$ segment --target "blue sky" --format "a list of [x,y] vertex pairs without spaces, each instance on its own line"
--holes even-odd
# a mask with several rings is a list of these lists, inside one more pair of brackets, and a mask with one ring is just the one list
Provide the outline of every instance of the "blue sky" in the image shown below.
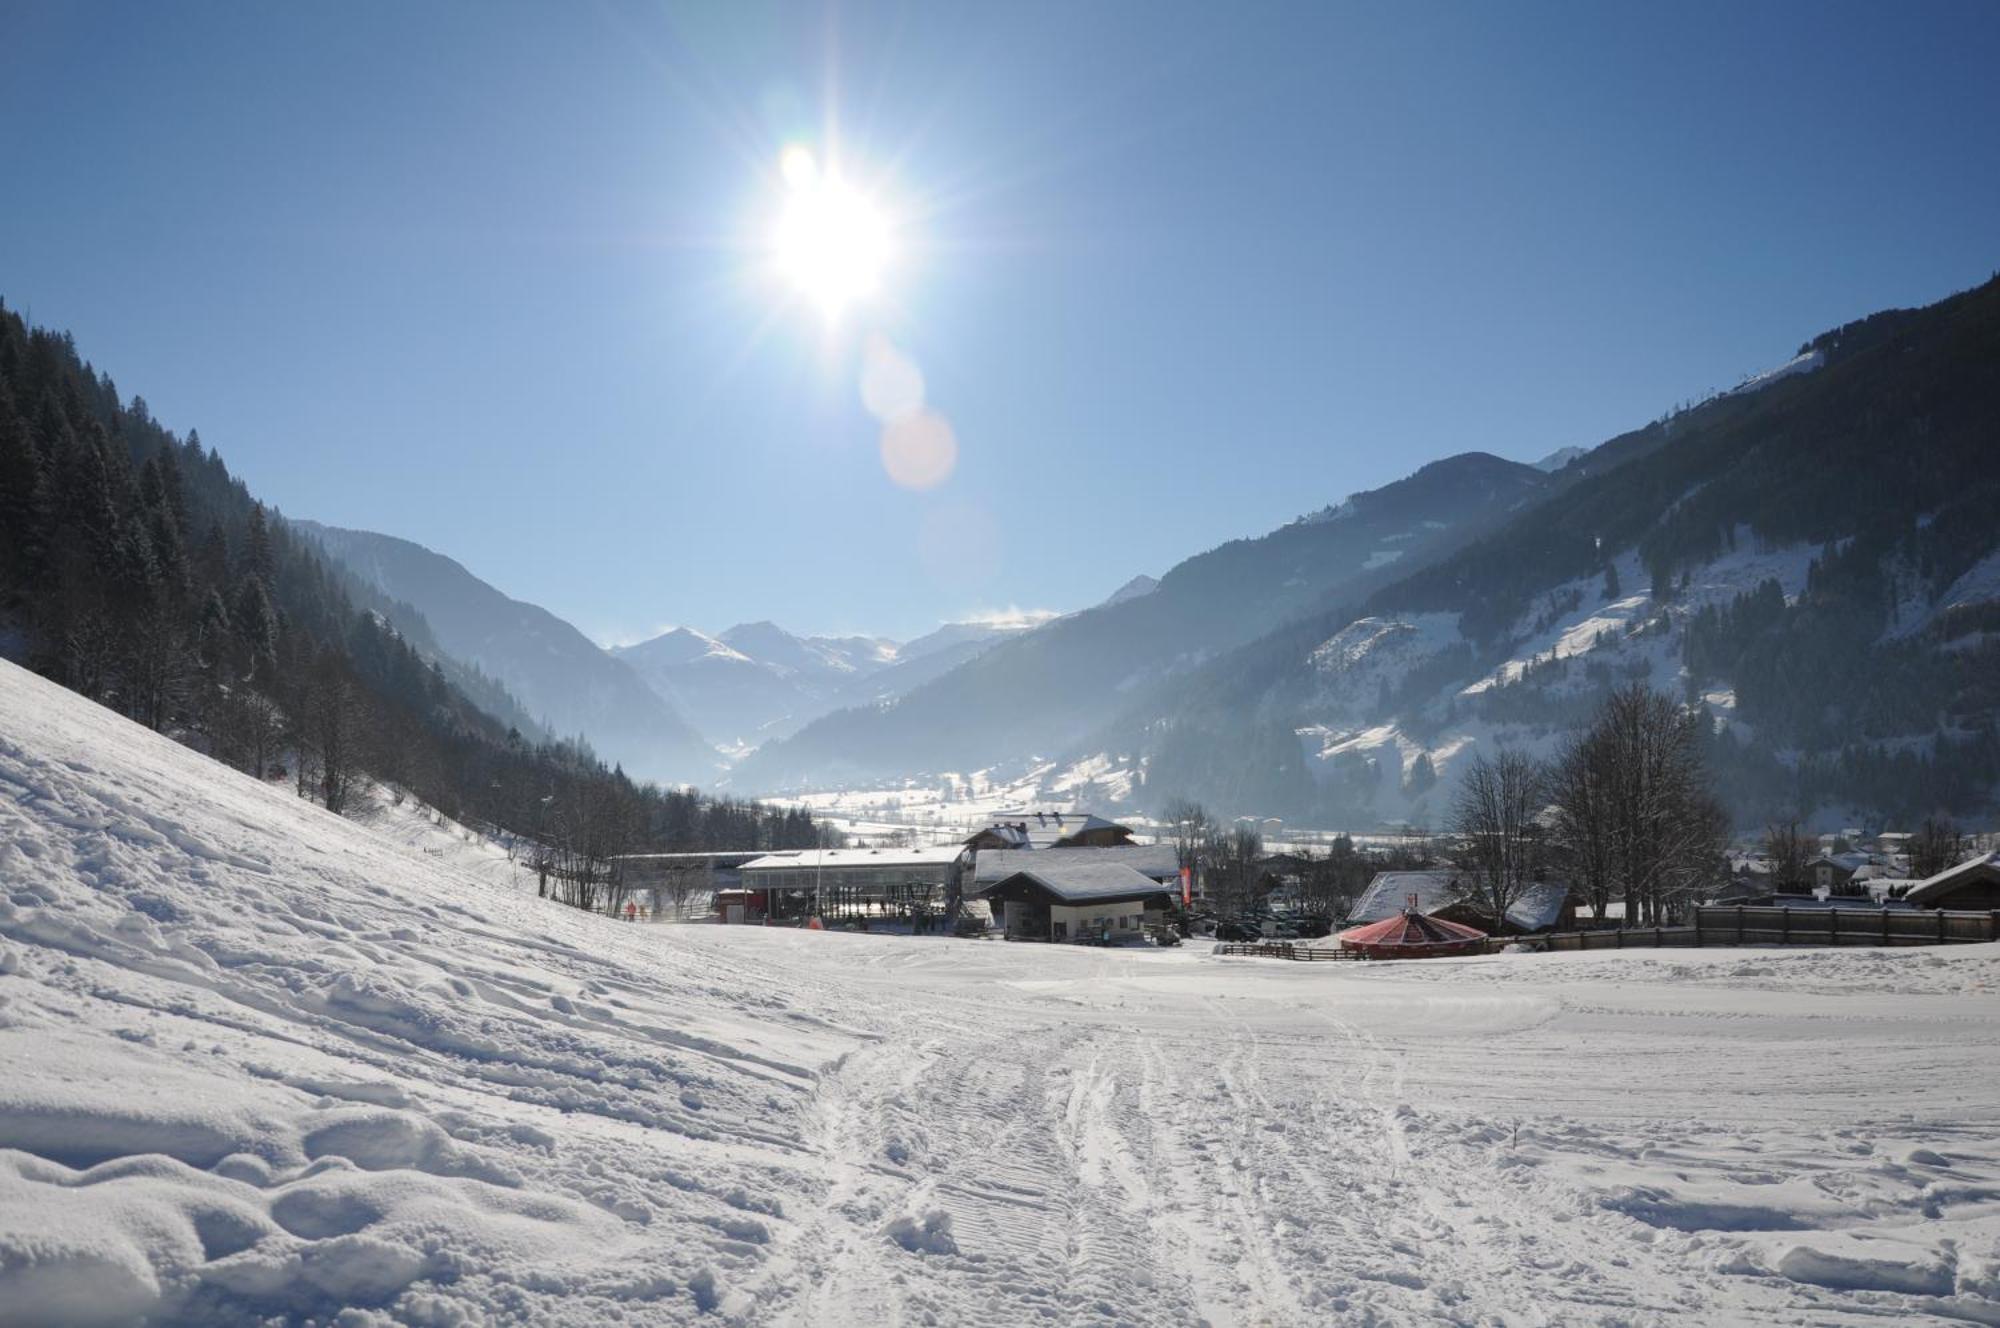
[[[767,617],[799,630],[910,634],[979,610],[1081,607],[1125,581],[1467,449],[1525,459],[1603,438],[1784,358],[1813,333],[1883,306],[1922,303],[1985,279],[2000,262],[2000,6],[1990,4],[996,5],[26,4],[13,0],[0,44],[0,296],[38,321],[72,329],[84,351],[174,428],[198,427],[260,495],[291,513],[415,538],[606,640]],[[898,253],[879,297],[829,324],[762,271],[783,147],[824,149],[834,126],[844,162],[897,218]],[[922,493],[891,483],[856,385],[861,344],[874,333],[915,363],[958,442],[956,470]]]

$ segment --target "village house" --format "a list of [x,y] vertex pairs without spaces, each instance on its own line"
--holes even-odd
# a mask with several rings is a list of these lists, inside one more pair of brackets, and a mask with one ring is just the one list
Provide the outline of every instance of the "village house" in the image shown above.
[[982,892],[982,897],[995,907],[996,919],[1004,919],[1004,933],[1009,940],[1067,943],[1135,943],[1142,940],[1148,927],[1163,925],[1169,896],[1161,884],[1122,862],[1095,860],[1081,852],[1070,854],[1047,852],[1022,855],[1023,864]]
[[1842,894],[1850,891],[1853,878],[1858,871],[1873,864],[1867,854],[1858,852],[1844,852],[1836,854],[1822,854],[1810,860],[1806,865],[1808,877],[1815,889],[1832,894]]
[[1926,909],[2000,911],[2000,852],[1983,854],[1919,882],[1909,890],[1906,899],[1913,906]]

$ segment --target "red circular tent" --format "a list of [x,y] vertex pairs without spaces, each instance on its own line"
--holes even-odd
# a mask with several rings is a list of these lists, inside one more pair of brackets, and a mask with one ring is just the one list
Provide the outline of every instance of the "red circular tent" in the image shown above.
[[1417,958],[1483,952],[1486,934],[1474,928],[1426,915],[1407,907],[1400,915],[1343,931],[1338,938],[1343,948],[1355,950],[1372,959]]

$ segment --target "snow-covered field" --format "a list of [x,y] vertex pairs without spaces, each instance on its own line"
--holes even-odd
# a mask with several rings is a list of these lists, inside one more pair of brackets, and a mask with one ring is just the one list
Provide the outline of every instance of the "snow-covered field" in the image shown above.
[[1204,949],[1100,951],[773,930],[625,925],[563,909],[400,838],[329,817],[0,663],[0,1323],[608,1323],[1649,1324],[2000,1322],[2000,949],[1534,956],[1337,967],[1217,958]]

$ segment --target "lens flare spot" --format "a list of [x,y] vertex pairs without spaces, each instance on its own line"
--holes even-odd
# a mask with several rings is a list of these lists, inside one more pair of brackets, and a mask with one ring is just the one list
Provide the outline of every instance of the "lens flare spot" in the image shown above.
[[899,486],[920,491],[934,488],[949,478],[955,467],[958,451],[957,441],[949,422],[933,411],[919,409],[887,422],[883,428],[880,441],[882,463],[890,479]]
[[781,156],[780,165],[781,176],[788,187],[793,190],[806,190],[816,181],[818,174],[817,163],[811,151],[803,146],[793,145],[785,149]]
[[860,389],[864,406],[874,418],[888,424],[921,410],[925,400],[925,385],[923,375],[917,364],[879,333],[870,336],[863,350]]

